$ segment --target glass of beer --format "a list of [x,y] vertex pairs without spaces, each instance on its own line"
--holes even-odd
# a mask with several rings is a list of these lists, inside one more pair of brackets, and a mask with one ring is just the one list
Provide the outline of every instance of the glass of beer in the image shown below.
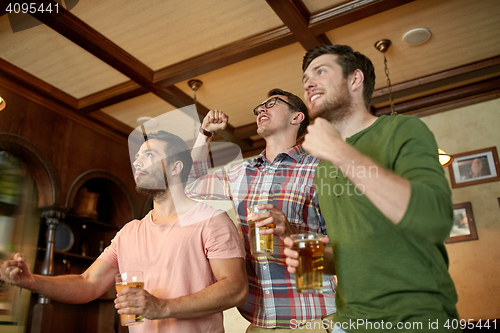
[[[115,276],[116,288],[117,293],[124,289],[128,287],[132,287],[144,289],[144,283],[143,272],[137,271],[121,272]],[[128,326],[137,324],[141,323],[145,320],[141,315],[135,314],[120,314],[120,321],[122,326]],[[124,309],[130,309],[129,307]]]
[[323,257],[324,245],[321,239],[324,235],[315,233],[303,233],[299,234],[294,234],[290,236],[294,242],[292,249],[299,252],[299,265],[296,269],[295,277],[297,293],[322,293],[323,283]]
[[259,228],[255,226],[256,221],[254,221],[253,217],[254,215],[266,212],[268,210],[258,210],[258,205],[254,205],[247,208],[247,218],[249,230],[249,239],[251,247],[251,254],[256,256],[260,256],[271,255],[273,252],[273,248],[274,244],[273,240],[274,234],[264,235],[259,234],[259,230],[265,230],[276,227],[272,223],[265,226]]

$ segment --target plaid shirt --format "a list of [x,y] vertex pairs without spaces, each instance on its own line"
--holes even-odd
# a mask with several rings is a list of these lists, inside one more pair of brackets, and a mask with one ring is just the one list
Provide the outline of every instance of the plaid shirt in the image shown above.
[[249,296],[247,302],[239,308],[240,313],[253,324],[269,328],[277,327],[290,328],[292,318],[299,322],[321,318],[336,312],[335,301],[335,284],[332,276],[324,275],[323,294],[300,294],[296,292],[294,275],[289,273],[286,268],[283,242],[278,236],[274,236],[274,248],[272,257],[251,257],[246,214],[247,207],[258,204],[271,203],[284,213],[291,225],[304,232],[314,232],[326,234],[326,226],[320,214],[317,197],[314,186],[315,169],[320,160],[305,153],[301,146],[295,146],[286,152],[278,155],[272,163],[265,158],[265,150],[256,158],[250,159],[224,172],[207,173],[207,162],[194,162],[186,192],[192,198],[209,200],[220,199],[232,200],[242,229],[247,253],[247,268],[249,284]]

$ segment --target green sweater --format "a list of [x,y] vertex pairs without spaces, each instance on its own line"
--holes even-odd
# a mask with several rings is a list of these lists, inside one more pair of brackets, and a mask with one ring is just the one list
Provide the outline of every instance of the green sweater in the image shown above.
[[411,187],[411,197],[407,211],[399,224],[395,224],[388,219],[363,195],[363,187],[354,187],[348,178],[354,172],[360,177],[377,177],[377,168],[365,170],[360,167],[341,170],[328,162],[322,161],[316,171],[316,183],[321,211],[325,219],[334,254],[334,261],[339,283],[336,297],[337,309],[336,322],[343,323],[342,328],[348,332],[368,331],[377,332],[398,330],[397,325],[401,321],[402,331],[431,332],[450,331],[445,325],[456,326],[458,315],[456,308],[457,296],[453,282],[448,272],[448,256],[443,242],[449,235],[453,220],[453,212],[450,189],[442,167],[439,163],[437,147],[433,134],[417,116],[380,116],[373,125],[345,140],[359,151],[373,159],[379,165],[410,181]]

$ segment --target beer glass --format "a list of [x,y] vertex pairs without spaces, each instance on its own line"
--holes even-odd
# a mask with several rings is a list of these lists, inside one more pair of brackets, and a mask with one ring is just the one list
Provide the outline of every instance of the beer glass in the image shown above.
[[251,247],[251,254],[256,256],[260,256],[271,255],[273,252],[273,247],[274,243],[273,240],[274,234],[266,235],[260,235],[258,230],[264,230],[274,228],[274,224],[269,224],[263,227],[259,228],[255,226],[255,222],[253,218],[254,215],[266,212],[268,210],[261,210],[257,209],[258,205],[254,205],[247,208],[247,218],[249,230],[249,239]]
[[324,245],[321,239],[324,235],[315,233],[303,233],[299,234],[294,234],[290,236],[294,242],[292,249],[299,252],[299,265],[296,269],[295,277],[297,293],[321,293],[323,286],[323,257]]
[[[117,293],[124,289],[128,287],[134,287],[144,289],[144,283],[143,272],[137,271],[121,272],[115,276],[116,288]],[[120,321],[122,326],[128,326],[137,324],[141,323],[145,320],[141,315],[135,314],[120,314]],[[130,309],[129,307],[124,309]]]

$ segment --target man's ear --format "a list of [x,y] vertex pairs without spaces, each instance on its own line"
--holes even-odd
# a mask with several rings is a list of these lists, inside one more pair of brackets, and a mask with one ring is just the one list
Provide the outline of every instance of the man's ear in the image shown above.
[[356,69],[350,76],[350,82],[351,90],[354,91],[358,89],[362,89],[363,88],[364,76],[363,72],[359,69]]
[[180,175],[181,172],[183,168],[183,164],[182,161],[178,160],[172,164],[172,168],[170,172],[171,177],[172,176],[176,175]]
[[298,111],[292,119],[291,124],[295,125],[299,124],[303,121],[305,117],[304,113]]

